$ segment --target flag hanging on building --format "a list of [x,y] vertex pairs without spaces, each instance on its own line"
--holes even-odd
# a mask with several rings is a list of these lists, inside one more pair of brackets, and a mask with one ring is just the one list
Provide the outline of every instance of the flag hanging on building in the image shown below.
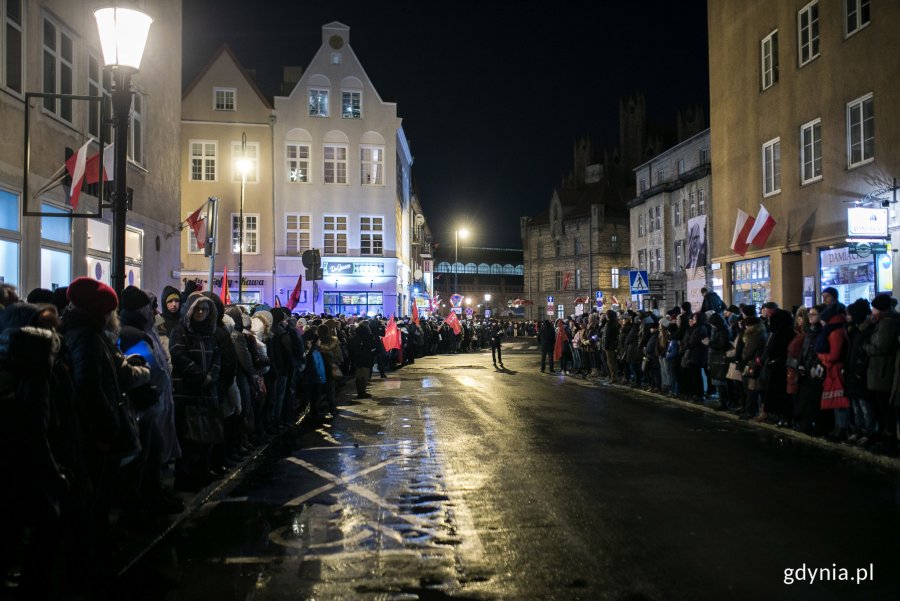
[[419,326],[419,315],[417,307],[417,306],[414,299],[412,305],[412,319],[413,323],[417,326]]
[[401,350],[401,334],[396,323],[393,315],[392,315],[385,329],[385,333],[382,339],[382,343],[386,351],[393,349]]
[[299,302],[302,285],[302,273],[298,277],[298,278],[294,288],[287,302],[287,307],[291,312]]
[[570,281],[572,276],[571,272],[567,272],[564,274],[563,283],[563,289],[566,290],[568,289]]
[[749,238],[751,231],[754,227],[756,220],[739,208],[738,211],[731,247],[734,252],[742,256],[746,254],[749,244]]
[[223,276],[220,297],[224,305],[231,305],[231,299],[228,284],[228,275],[227,268],[225,266]]
[[760,203],[760,209],[753,226],[748,235],[748,243],[760,248],[764,247],[776,224],[775,220],[771,216],[764,206]]
[[202,210],[208,205],[205,201],[199,208],[188,217],[185,221],[193,232],[199,249],[204,249],[207,241],[207,229],[206,216],[201,214]]
[[72,180],[70,192],[69,204],[76,210],[79,202],[80,194],[85,177],[88,147],[92,141],[90,139],[74,154],[66,161],[66,168]]
[[462,329],[456,314],[452,309],[447,317],[443,322],[450,326],[454,333],[454,334],[459,335]]

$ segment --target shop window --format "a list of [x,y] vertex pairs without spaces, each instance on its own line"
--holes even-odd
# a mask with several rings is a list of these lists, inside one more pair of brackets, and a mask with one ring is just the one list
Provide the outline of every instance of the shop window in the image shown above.
[[732,302],[737,305],[744,304],[754,305],[758,308],[764,303],[771,299],[770,257],[746,260],[732,263]]

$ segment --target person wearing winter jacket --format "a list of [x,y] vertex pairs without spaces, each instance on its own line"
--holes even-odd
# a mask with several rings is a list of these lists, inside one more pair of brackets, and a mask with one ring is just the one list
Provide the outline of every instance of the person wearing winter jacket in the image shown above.
[[900,315],[893,309],[890,295],[880,294],[872,300],[872,312],[875,325],[871,339],[864,347],[869,357],[869,363],[867,371],[867,386],[874,394],[881,420],[882,429],[879,439],[872,448],[873,452],[891,455],[897,452],[897,417],[895,409],[898,405],[897,368],[897,359],[900,358],[898,336],[900,332]]
[[652,321],[647,325],[648,335],[647,341],[643,349],[645,360],[647,367],[646,371],[648,376],[647,389],[653,392],[658,392],[661,388],[661,367],[659,343],[659,337],[660,333],[659,322]]
[[[762,386],[760,380],[762,365],[762,357],[767,335],[765,327],[761,320],[755,314],[755,307],[751,306],[745,308],[744,314],[753,314],[744,319],[745,328],[742,337],[742,348],[740,364],[743,370],[746,401],[742,409],[741,416],[745,418],[757,417],[760,410],[760,398]],[[748,309],[753,309],[751,313]]]
[[784,425],[791,420],[793,411],[787,392],[787,348],[794,336],[793,318],[789,311],[781,309],[773,302],[767,302],[763,307],[768,316],[768,326],[769,333],[763,355],[763,362],[764,390],[762,396],[763,410],[759,419],[765,419],[768,415],[775,416],[779,424]]
[[727,409],[729,405],[728,390],[726,376],[729,364],[726,354],[731,348],[731,340],[730,331],[721,315],[714,312],[709,317],[709,322],[711,329],[708,347],[708,368],[711,384],[717,392],[719,404],[719,409],[723,410]]
[[846,310],[841,303],[833,303],[823,312],[822,318],[826,325],[816,341],[816,352],[820,362],[825,369],[821,406],[822,411],[834,410],[835,429],[827,438],[838,443],[848,437],[850,402],[844,387],[844,367],[849,340],[846,329]]
[[337,414],[336,395],[336,389],[337,381],[336,374],[340,374],[340,365],[343,359],[339,341],[328,326],[323,324],[317,327],[318,344],[318,348],[325,362],[326,372],[326,381],[324,387],[324,394],[329,407],[329,411],[333,416]]
[[363,321],[357,325],[355,332],[349,343],[350,352],[355,369],[355,380],[358,399],[371,398],[372,395],[367,392],[366,388],[372,373],[372,368],[376,355],[376,342],[371,332],[368,321]]
[[554,328],[550,321],[545,319],[541,325],[538,336],[538,340],[541,356],[541,366],[540,371],[544,373],[547,359],[549,358],[549,371],[554,373],[554,351],[555,347],[556,333]]
[[690,317],[689,328],[685,337],[686,345],[682,366],[685,372],[685,381],[687,385],[685,393],[691,396],[694,402],[703,403],[705,399],[705,394],[703,378],[703,370],[708,366],[708,345],[711,333],[706,314],[702,312],[696,312]]
[[861,297],[847,307],[849,325],[847,330],[849,341],[849,345],[845,370],[845,388],[850,399],[853,422],[853,429],[847,439],[848,443],[856,444],[866,448],[876,433],[875,422],[875,406],[871,391],[867,387],[867,371],[869,359],[864,346],[871,338],[875,326],[869,318],[871,312],[870,303]]
[[173,329],[180,323],[181,315],[181,293],[175,288],[171,286],[166,286],[163,290],[161,300],[160,314],[163,322],[159,329],[160,335],[168,337]]

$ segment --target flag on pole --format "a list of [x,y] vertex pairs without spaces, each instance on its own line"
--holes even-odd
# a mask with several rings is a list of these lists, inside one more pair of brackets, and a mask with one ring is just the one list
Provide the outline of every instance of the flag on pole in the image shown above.
[[755,223],[750,231],[747,239],[748,243],[758,247],[764,247],[767,241],[776,224],[775,220],[771,216],[764,206],[760,203],[760,209],[755,221]]
[[299,302],[302,285],[302,273],[298,277],[298,278],[294,288],[287,302],[287,307],[291,312]]
[[416,303],[413,300],[412,309],[412,319],[413,323],[417,326],[419,326],[419,315]]
[[198,249],[204,249],[207,241],[207,229],[206,216],[201,214],[202,211],[208,204],[205,202],[185,220],[188,226],[193,230]]
[[81,190],[85,177],[85,173],[87,161],[87,151],[91,141],[89,140],[73,155],[66,161],[66,168],[72,180],[69,203],[73,208],[73,210],[77,210]]
[[392,315],[385,329],[385,333],[381,340],[384,347],[385,351],[389,351],[393,349],[401,350],[401,334],[393,316],[395,315]]
[[737,217],[731,247],[734,252],[742,256],[746,254],[749,244],[751,232],[755,225],[756,220],[741,209],[738,209]]
[[277,308],[282,306],[278,295],[275,295],[274,298],[273,307]]
[[454,333],[454,334],[459,335],[462,329],[456,314],[452,309],[447,317],[443,322],[450,326]]
[[228,278],[227,265],[224,270],[220,295],[223,304],[227,305],[231,305],[231,299],[228,284]]

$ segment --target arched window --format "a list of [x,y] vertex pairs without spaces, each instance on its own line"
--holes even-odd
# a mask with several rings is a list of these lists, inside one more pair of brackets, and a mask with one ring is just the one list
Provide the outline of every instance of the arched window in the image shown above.
[[460,262],[456,262],[458,263],[454,263],[452,268],[452,272],[457,273],[464,272],[464,267],[462,263]]
[[469,263],[465,265],[464,269],[464,273],[468,273],[473,274],[477,273],[477,267],[475,263]]
[[477,269],[477,273],[482,274],[489,274],[491,273],[489,264],[483,263],[478,265]]
[[508,275],[515,275],[515,270],[512,264],[505,264],[503,268],[503,274]]
[[451,266],[449,262],[443,261],[445,262],[442,262],[438,263],[436,270],[439,273],[449,273],[451,270]]
[[519,265],[515,267],[515,274],[518,275],[524,275],[524,267],[523,265]]
[[502,268],[500,264],[492,264],[491,267],[490,273],[493,274],[501,274],[503,273]]

